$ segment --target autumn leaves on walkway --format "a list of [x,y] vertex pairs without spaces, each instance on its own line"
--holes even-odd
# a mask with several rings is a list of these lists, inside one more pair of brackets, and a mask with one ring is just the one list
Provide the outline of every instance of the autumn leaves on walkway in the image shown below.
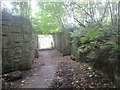
[[11,82],[8,83],[6,87],[9,85],[13,88],[112,88],[116,87],[114,85],[108,77],[107,75],[102,72],[95,69],[94,69],[87,64],[82,62],[76,62],[72,60],[71,60],[69,56],[64,56],[64,57],[56,50],[49,50],[51,51],[45,50],[47,51],[41,51],[39,54],[40,57],[34,61],[34,63],[30,70],[22,72],[23,76],[23,78],[17,81]]

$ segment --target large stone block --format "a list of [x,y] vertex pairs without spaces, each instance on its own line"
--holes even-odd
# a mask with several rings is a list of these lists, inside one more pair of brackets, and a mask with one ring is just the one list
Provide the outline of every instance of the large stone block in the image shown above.
[[27,41],[31,41],[31,34],[25,34],[23,35],[24,37],[24,42],[26,40]]
[[29,53],[30,52],[30,48],[28,47],[27,47],[23,49],[24,54],[25,53]]
[[[11,42],[15,43],[19,43],[23,41],[23,36],[22,35],[18,33],[14,33],[13,35],[12,33],[12,39],[13,41]],[[16,39],[16,37],[17,37],[17,38]]]
[[17,57],[13,58],[14,63],[18,63],[17,64],[21,62],[21,57],[17,58],[15,58]]
[[5,36],[3,36],[2,39],[2,48],[7,49],[8,47],[7,48],[8,42],[8,38]]
[[31,64],[30,62],[20,62],[18,66],[19,70],[25,70],[30,68]]
[[2,62],[2,73],[7,73],[14,70],[13,65],[14,64],[7,61],[4,62]]
[[14,48],[19,47],[23,46],[22,45],[22,42],[14,42],[13,45],[14,43]]
[[23,52],[21,56],[22,56],[22,61],[29,61],[30,56],[30,52],[25,53]]
[[4,74],[3,77],[8,81],[12,81],[17,80],[22,78],[22,73],[19,71],[13,71],[15,72],[11,72],[7,74]]
[[16,26],[12,27],[12,31],[10,32],[15,33],[20,33],[21,32],[21,28],[19,27],[14,27]]
[[6,48],[2,48],[2,60],[6,59],[8,56],[8,52]]
[[2,13],[2,20],[6,20],[10,21],[12,18],[11,19],[12,15],[4,11]]
[[21,47],[15,47],[14,50],[14,54],[21,54],[22,52],[21,51]]
[[11,25],[11,21],[9,20],[3,20],[2,23],[2,25],[9,26]]
[[10,33],[11,27],[9,26],[2,25],[2,34],[4,35],[8,35]]

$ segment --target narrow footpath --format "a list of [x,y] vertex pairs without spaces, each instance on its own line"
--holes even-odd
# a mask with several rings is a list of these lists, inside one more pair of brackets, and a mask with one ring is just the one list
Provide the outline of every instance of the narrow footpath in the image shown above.
[[112,82],[105,73],[102,72],[94,69],[87,64],[86,63],[78,62],[71,60],[69,56],[64,56],[64,57],[56,50],[47,50],[43,51],[40,51],[39,54],[39,58],[34,61],[33,65],[32,65],[30,70],[25,71],[21,72],[23,73],[23,78],[19,80],[13,82],[9,82],[11,88],[115,88],[114,84]]
[[57,70],[57,61],[60,56],[61,58],[61,54],[59,53],[55,50],[43,50],[45,51],[40,51],[39,53],[39,57],[37,60],[36,58],[30,70],[25,71],[21,72],[23,73],[23,79],[17,81],[11,82],[11,88],[48,88],[50,87],[54,77],[55,77],[55,73]]
[[[20,87],[25,88],[47,88],[51,86],[51,82],[52,82],[55,75],[55,73],[57,69],[56,70],[57,66],[55,65],[57,65],[55,60],[56,56],[53,51],[42,51],[39,53],[40,57],[37,62],[36,60],[37,64],[39,62],[43,63],[43,66],[39,67],[41,68],[36,68],[39,69],[35,71],[37,72],[34,72],[33,76],[28,79],[24,80],[30,83],[27,84],[24,84]],[[41,62],[42,59],[43,62]]]

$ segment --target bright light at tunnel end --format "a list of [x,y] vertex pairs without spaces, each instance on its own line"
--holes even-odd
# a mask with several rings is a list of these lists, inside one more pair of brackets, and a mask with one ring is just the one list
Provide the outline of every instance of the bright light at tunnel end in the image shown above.
[[38,35],[38,46],[39,50],[44,49],[52,49],[54,46],[53,36],[51,35],[46,35],[48,36],[44,35]]

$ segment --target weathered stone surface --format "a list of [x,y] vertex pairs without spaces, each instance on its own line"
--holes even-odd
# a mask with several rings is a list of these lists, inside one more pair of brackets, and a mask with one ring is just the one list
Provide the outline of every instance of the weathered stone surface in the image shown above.
[[[1,2],[0,5],[0,77],[1,79],[2,71],[2,17],[1,6]],[[2,89],[2,80],[0,80],[0,90]]]
[[33,32],[32,26],[30,22],[31,21],[27,19],[19,16],[13,16],[5,12],[3,12],[2,15],[3,16],[2,21],[3,21],[2,24],[2,42],[3,40],[2,47],[2,60],[3,64],[2,65],[3,69],[3,73],[7,73],[11,71],[22,70],[30,68],[31,65],[33,60],[34,60],[37,49],[37,45],[36,42],[38,42],[34,39],[36,39]]
[[71,39],[69,31],[70,32],[69,28],[70,29],[69,27],[68,29],[64,30],[61,32],[56,33],[53,37],[54,37],[55,47],[60,51],[64,54],[62,55],[70,55],[71,51]]
[[4,78],[8,81],[12,81],[17,80],[21,78],[22,78],[22,73],[19,71],[13,71],[15,72],[8,73],[3,75]]
[[70,58],[75,61],[76,57],[74,55],[70,55]]

